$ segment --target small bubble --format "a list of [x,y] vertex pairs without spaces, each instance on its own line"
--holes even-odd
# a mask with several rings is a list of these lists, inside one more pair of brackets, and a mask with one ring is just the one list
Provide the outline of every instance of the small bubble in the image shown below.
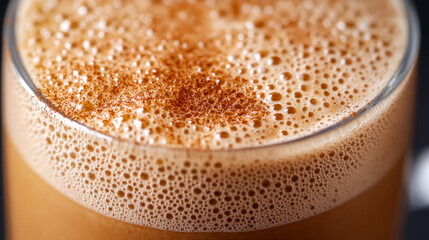
[[272,56],[269,60],[268,58],[268,64],[271,65],[276,65],[280,64],[281,60],[279,57],[275,56],[273,58]]
[[276,104],[272,106],[272,109],[276,111],[278,111],[282,110],[283,106],[280,104]]
[[302,97],[302,93],[298,92],[295,92],[294,95],[295,98],[301,98]]
[[270,186],[271,182],[267,179],[266,179],[262,181],[262,186],[266,188]]
[[88,11],[88,9],[84,6],[80,6],[78,9],[78,14],[82,16],[86,14]]
[[298,79],[300,79],[304,81],[308,81],[312,79],[311,78],[310,74],[306,73],[303,73],[298,75]]
[[290,80],[292,78],[292,74],[288,72],[283,72],[285,73],[280,74],[279,78],[282,80]]
[[344,59],[342,59],[341,62],[341,64],[346,65],[351,65],[352,64],[352,60],[348,58]]
[[282,95],[280,93],[276,92],[273,92],[269,94],[269,99],[272,101],[280,101],[282,99]]
[[117,192],[117,195],[122,198],[123,196],[124,198],[125,194],[124,192],[120,190],[120,191]]
[[140,176],[140,178],[144,180],[148,180],[149,179],[149,175],[146,173],[141,173]]
[[296,112],[296,108],[294,107],[289,106],[288,108],[287,106],[286,112],[289,114],[295,114]]
[[283,114],[279,113],[275,113],[277,114],[274,114],[274,120],[278,121],[283,120],[284,116],[283,118]]
[[224,131],[217,133],[216,138],[219,139],[225,139],[229,137],[229,133],[225,131]]
[[262,122],[260,120],[257,120],[253,121],[252,125],[254,128],[258,128],[262,126]]
[[86,40],[83,42],[83,46],[85,49],[89,49],[90,47],[90,42],[87,40]]
[[89,173],[88,176],[90,180],[95,180],[96,177],[94,173]]
[[294,182],[297,182],[299,178],[298,175],[293,175],[291,179],[293,183]]
[[318,101],[316,100],[318,99],[312,98],[308,101],[313,105],[316,105]]
[[70,29],[71,23],[69,20],[64,20],[60,25],[60,30],[64,32],[68,31]]

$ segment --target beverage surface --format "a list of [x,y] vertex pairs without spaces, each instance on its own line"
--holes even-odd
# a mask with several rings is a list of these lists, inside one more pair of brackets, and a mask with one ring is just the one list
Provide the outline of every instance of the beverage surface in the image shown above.
[[[376,184],[393,167],[407,149],[412,112],[413,77],[408,75],[392,94],[363,116],[333,131],[297,142],[261,148],[246,148],[273,144],[306,136],[339,122],[367,104],[386,86],[397,68],[404,53],[408,31],[404,8],[400,0],[355,0],[183,1],[81,0],[77,1],[27,0],[19,4],[17,23],[18,50],[30,76],[43,95],[65,115],[98,131],[128,141],[120,141],[82,130],[24,90],[9,58],[5,58],[6,71],[4,99],[14,99],[5,103],[5,128],[23,158],[34,171],[56,190],[91,211],[127,223],[164,230],[186,232],[243,232],[283,226],[316,216],[354,198]],[[236,149],[236,151],[200,151],[191,149]],[[167,149],[152,146],[174,147]]]
[[50,1],[31,0],[21,8],[18,40],[21,57],[32,79],[43,95],[67,116],[103,133],[147,145],[210,149],[237,148],[273,144],[305,136],[339,122],[367,104],[386,86],[402,59],[407,38],[405,17],[397,1],[383,0],[354,0],[320,1],[282,0],[257,1],[249,0],[216,1],[174,0],[132,1],[108,0]]

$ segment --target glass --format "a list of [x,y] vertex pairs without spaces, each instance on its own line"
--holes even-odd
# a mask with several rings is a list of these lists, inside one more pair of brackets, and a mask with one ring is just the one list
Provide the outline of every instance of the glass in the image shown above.
[[[228,150],[195,150],[146,146],[109,136],[67,118],[53,106],[39,93],[22,64],[15,43],[15,18],[18,1],[11,1],[5,23],[3,66],[3,102],[5,189],[8,239],[142,239],[303,239],[395,239],[400,237],[404,200],[404,168],[410,148],[415,101],[416,62],[419,45],[419,28],[415,11],[409,2],[405,1],[409,24],[409,39],[403,60],[388,85],[365,107],[346,119],[321,131],[296,140],[266,146]],[[192,207],[199,204],[210,210],[202,212]]]

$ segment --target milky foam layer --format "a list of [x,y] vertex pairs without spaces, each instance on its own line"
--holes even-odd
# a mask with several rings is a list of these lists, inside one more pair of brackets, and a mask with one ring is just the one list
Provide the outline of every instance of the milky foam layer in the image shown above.
[[[102,132],[125,138],[134,142],[109,138],[81,128],[25,90],[18,80],[19,76],[6,53],[4,85],[5,130],[31,168],[60,192],[82,205],[101,214],[129,223],[173,231],[200,232],[235,232],[256,230],[295,222],[333,208],[357,195],[379,180],[403,155],[409,142],[414,90],[414,75],[409,75],[389,96],[366,114],[332,131],[293,143],[258,148],[217,151],[185,148],[213,148],[253,146],[292,139],[318,130],[340,120],[368,102],[386,83],[394,71],[404,50],[406,20],[401,9],[389,1],[240,1],[202,2],[148,1],[92,1],[82,2],[30,1],[22,7],[18,25],[20,52],[31,76],[45,96],[64,113]],[[174,149],[154,147],[147,144],[184,147]]]
[[403,18],[390,1],[300,1],[182,1],[31,1],[30,11],[25,13],[25,23],[20,36],[21,54],[32,78],[45,96],[67,116],[104,133],[144,144],[178,146],[197,148],[236,148],[269,144],[298,138],[327,127],[349,116],[372,100],[387,84],[400,62],[407,36]]

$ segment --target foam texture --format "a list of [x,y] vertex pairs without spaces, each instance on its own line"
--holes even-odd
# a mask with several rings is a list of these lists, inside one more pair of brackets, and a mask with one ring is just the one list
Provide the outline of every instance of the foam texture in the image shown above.
[[21,54],[32,77],[44,95],[66,115],[104,133],[144,144],[199,148],[236,148],[270,144],[298,138],[320,130],[341,120],[367,104],[390,80],[402,57],[405,41],[404,23],[390,1],[233,1],[75,1],[71,3],[51,1],[32,1],[30,9],[26,14],[21,43]]
[[[413,81],[406,79],[395,92],[366,115],[329,133],[291,144],[263,146],[308,135],[341,120],[368,103],[387,83],[397,67],[405,49],[406,20],[398,2],[365,0],[313,1],[84,1],[33,1],[21,6],[18,24],[20,53],[31,76],[41,91],[65,116],[55,111],[23,88],[10,60],[5,58],[5,99],[16,99],[5,104],[5,123],[7,131],[30,166],[47,182],[71,199],[99,213],[125,222],[173,231],[226,232],[257,230],[298,221],[327,210],[352,198],[373,184],[395,163],[407,144],[410,132],[402,130],[410,123]],[[110,138],[84,129],[71,122],[69,117],[99,131],[116,137]]]

